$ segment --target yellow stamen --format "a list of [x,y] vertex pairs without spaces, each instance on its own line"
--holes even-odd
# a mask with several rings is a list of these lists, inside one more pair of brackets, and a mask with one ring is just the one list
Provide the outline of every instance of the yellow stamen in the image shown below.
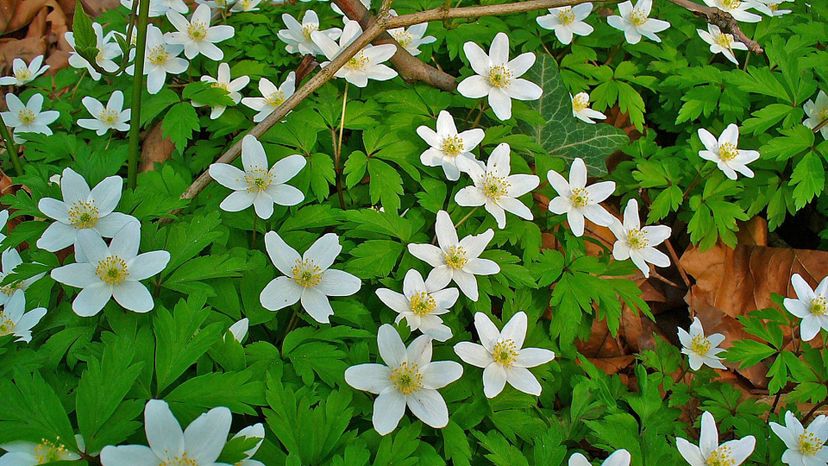
[[575,15],[571,7],[564,7],[558,11],[558,19],[561,25],[565,26],[570,25],[575,22]]
[[147,58],[150,63],[157,66],[164,65],[168,61],[170,57],[165,46],[162,43],[151,48],[148,53]]
[[409,301],[409,306],[412,312],[416,315],[422,317],[427,315],[434,311],[437,306],[435,298],[428,293],[424,291],[414,294]]
[[403,362],[400,366],[392,371],[389,377],[390,380],[397,390],[404,395],[409,395],[421,389],[423,385],[422,383],[423,377],[419,369],[418,365],[405,362]]
[[584,188],[574,188],[571,190],[570,201],[573,206],[579,208],[587,206],[589,203],[589,195],[588,191]]
[[322,269],[311,260],[297,260],[291,271],[292,279],[299,285],[305,288],[311,288],[319,285],[322,279]]
[[96,269],[96,274],[102,281],[108,285],[118,285],[124,282],[129,275],[127,264],[125,260],[118,256],[109,256],[98,262]]
[[191,23],[188,27],[187,31],[188,37],[192,40],[196,42],[200,42],[206,39],[207,31],[207,26],[204,22],[196,21]]
[[691,341],[690,350],[695,353],[702,356],[707,355],[711,348],[713,344],[704,335],[698,334],[693,337]]
[[71,225],[78,229],[82,229],[91,228],[98,224],[99,217],[99,211],[93,201],[78,201],[71,206],[68,210],[68,218]]
[[460,246],[451,246],[448,251],[444,256],[444,260],[447,265],[453,269],[458,270],[463,268],[468,261],[465,249]]
[[730,161],[734,159],[738,156],[738,151],[737,147],[733,144],[728,142],[720,145],[719,148],[719,156],[721,160],[726,161]]
[[823,296],[819,296],[812,299],[809,308],[809,310],[812,314],[820,316],[828,314],[828,300]]
[[576,113],[579,113],[588,108],[589,108],[589,94],[585,93],[586,92],[582,92],[574,96],[572,101],[573,109]]
[[729,446],[723,445],[714,450],[706,460],[706,466],[735,466],[736,463],[732,456],[732,450]]
[[36,114],[31,110],[27,108],[22,108],[18,113],[18,118],[23,125],[30,125],[34,123],[36,119]]
[[360,51],[346,63],[345,67],[352,70],[359,71],[363,70],[367,66],[369,62],[368,58],[363,51]]
[[510,184],[504,177],[497,177],[487,172],[483,181],[482,192],[489,198],[495,201],[507,195]]
[[505,340],[502,340],[496,343],[492,351],[492,356],[495,362],[504,367],[510,367],[513,365],[519,354],[515,342],[509,338]]
[[631,11],[629,15],[628,20],[633,26],[639,27],[643,25],[648,21],[648,15],[641,10],[636,8]]
[[272,183],[273,178],[269,171],[263,168],[255,168],[245,173],[246,174],[244,178],[247,185],[248,192],[257,193],[264,191],[269,188]]
[[489,68],[488,78],[488,82],[492,87],[499,88],[505,88],[509,86],[512,80],[512,71],[505,65],[496,65]]
[[463,139],[456,135],[443,138],[441,142],[441,150],[444,154],[448,156],[455,157],[463,152],[465,145]]
[[645,233],[639,229],[635,229],[628,232],[627,241],[628,244],[631,249],[642,249],[648,247],[649,243]]

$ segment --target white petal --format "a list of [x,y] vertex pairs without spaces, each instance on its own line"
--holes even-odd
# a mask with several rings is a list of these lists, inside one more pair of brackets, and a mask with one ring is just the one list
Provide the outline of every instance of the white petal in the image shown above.
[[327,233],[313,243],[308,250],[304,253],[303,258],[307,260],[311,260],[319,267],[324,270],[329,268],[334,262],[341,251],[342,247],[339,242],[339,237],[334,233]]
[[469,342],[460,342],[454,346],[454,350],[460,359],[467,363],[476,367],[484,368],[493,362],[493,360],[490,353],[481,345]]
[[378,394],[390,386],[390,378],[391,370],[386,366],[379,364],[359,364],[361,365],[352,366],[347,369],[344,374],[345,380],[350,386],[358,390],[367,391],[371,393]]
[[507,375],[503,367],[496,363],[492,363],[485,368],[483,372],[483,377],[484,393],[487,398],[493,398],[502,392],[507,380]]
[[142,283],[135,281],[125,281],[125,282],[113,288],[112,293],[113,298],[123,307],[132,311],[142,313],[151,311],[154,306],[153,298],[148,289]]
[[361,282],[359,278],[349,273],[340,270],[332,269],[328,269],[323,274],[322,279],[317,288],[321,292],[328,296],[349,296],[355,294],[361,288]]
[[406,400],[404,396],[399,392],[395,390],[387,390],[381,394],[375,399],[372,420],[374,428],[380,435],[385,435],[391,432],[396,428],[405,412]]
[[541,386],[534,375],[526,368],[513,366],[507,370],[507,380],[509,384],[519,391],[532,395],[539,396],[542,390]]
[[163,460],[171,459],[182,454],[185,447],[184,436],[183,432],[178,422],[170,410],[166,402],[159,400],[149,400],[146,405],[144,413],[146,436],[150,447],[156,455]]
[[421,389],[411,394],[407,399],[407,404],[412,413],[426,424],[434,428],[444,428],[448,423],[448,411],[447,406],[443,398],[436,390],[426,389]]
[[334,313],[327,296],[317,289],[311,288],[305,288],[300,299],[303,309],[315,320],[320,323],[329,323],[329,317]]
[[515,362],[515,365],[521,367],[535,367],[549,362],[553,360],[555,356],[554,352],[546,349],[538,348],[526,348],[521,350]]
[[294,282],[291,278],[285,277],[276,277],[267,284],[260,294],[260,301],[263,307],[273,312],[294,304],[300,300],[303,288]]
[[112,294],[109,288],[100,283],[83,289],[75,298],[72,304],[72,308],[75,313],[82,317],[86,317],[93,316],[100,312],[109,300]]
[[226,442],[231,427],[232,417],[230,410],[225,407],[216,407],[196,418],[184,431],[185,444],[188,454],[199,464],[211,464],[216,462]]

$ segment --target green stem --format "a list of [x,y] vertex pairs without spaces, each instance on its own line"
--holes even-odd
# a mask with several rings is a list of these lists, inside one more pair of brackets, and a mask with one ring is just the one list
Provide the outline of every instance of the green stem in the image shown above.
[[479,206],[473,209],[469,212],[454,225],[455,229],[458,228],[470,218],[479,208]]
[[252,226],[251,239],[251,249],[255,249],[256,242],[257,224],[257,220],[258,216],[255,210],[255,209],[252,210],[253,214]]
[[348,88],[348,83],[346,82],[345,84],[342,103],[340,125],[339,123],[338,140],[334,149],[335,163],[335,181],[338,198],[341,209],[345,209],[345,203],[342,185],[342,175],[341,162],[343,139],[344,124],[347,106]]
[[127,184],[128,188],[132,189],[136,188],[139,155],[140,151],[140,133],[141,99],[144,83],[144,65],[149,6],[149,0],[141,0],[140,4],[137,29],[136,52],[134,64],[134,72],[132,86],[132,104],[130,126],[128,140],[128,163]]
[[7,152],[9,153],[11,161],[17,175],[19,176],[23,174],[23,168],[19,156],[17,147],[13,140],[13,136],[9,133],[8,129],[3,121],[0,121],[0,135],[5,142]]

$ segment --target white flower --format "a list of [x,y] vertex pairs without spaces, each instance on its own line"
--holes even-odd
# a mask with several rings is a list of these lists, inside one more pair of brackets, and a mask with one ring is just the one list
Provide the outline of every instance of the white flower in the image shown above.
[[730,14],[736,21],[753,23],[761,21],[761,16],[746,10],[749,8],[756,8],[756,3],[754,2],[742,0],[703,0],[707,6],[717,8]]
[[[339,15],[345,15],[337,5],[332,3],[331,7],[334,12]],[[371,6],[371,0],[360,0],[360,2],[366,9],[370,10]],[[300,1],[307,2],[312,0],[302,0]],[[322,1],[327,1],[325,0],[319,0]],[[275,0],[273,1],[277,1],[279,0]]]
[[478,287],[475,275],[493,275],[500,271],[498,264],[491,260],[478,258],[494,236],[494,232],[490,228],[480,235],[469,235],[458,241],[457,232],[448,213],[442,210],[437,213],[435,228],[439,247],[429,244],[408,244],[408,250],[412,255],[434,267],[426,280],[437,288],[446,287],[453,279],[465,296],[475,302],[478,298]]
[[[297,53],[301,55],[319,55],[323,53],[321,49],[316,45],[311,37],[312,33],[319,30],[320,24],[317,14],[312,10],[307,10],[303,16],[301,25],[291,14],[284,13],[282,16],[283,21],[287,29],[278,30],[277,37],[286,44],[286,49],[288,53]],[[342,30],[338,28],[330,28],[320,32],[326,35],[332,40],[336,40],[340,37]]]
[[488,102],[497,117],[501,120],[508,120],[512,113],[512,104],[511,99],[524,100],[535,100],[541,97],[542,89],[537,85],[520,77],[534,65],[536,57],[532,52],[523,53],[509,62],[509,39],[505,33],[497,33],[490,47],[489,54],[485,53],[481,47],[472,42],[465,42],[463,49],[472,68],[476,74],[464,79],[457,87],[458,92],[466,98],[479,98],[488,96]]
[[[623,448],[614,452],[609,456],[607,457],[605,461],[601,463],[601,466],[629,466],[631,461],[631,456],[629,452]],[[580,453],[575,453],[569,458],[568,466],[591,466],[591,463]]]
[[[9,214],[8,210],[4,209],[5,210],[0,211],[0,230],[1,230],[5,228],[9,218]],[[6,239],[6,235],[0,232],[0,242],[1,242]]]
[[510,175],[510,146],[506,143],[501,143],[492,152],[485,166],[481,162],[471,159],[465,159],[460,161],[462,171],[467,172],[473,180],[474,185],[466,187],[456,193],[455,202],[461,206],[483,206],[495,219],[500,230],[506,226],[506,215],[507,211],[523,219],[532,220],[533,216],[531,210],[518,199],[537,187],[540,181],[536,175],[522,174]]
[[656,33],[666,30],[670,27],[670,23],[662,20],[649,18],[652,7],[652,0],[638,0],[635,6],[629,1],[619,4],[619,10],[620,16],[614,15],[607,18],[608,24],[613,27],[624,32],[626,41],[631,44],[636,44],[640,42],[642,36],[646,37],[656,42],[662,42]]
[[217,460],[227,441],[232,419],[230,409],[223,407],[214,408],[196,418],[183,432],[179,423],[164,400],[148,400],[144,410],[145,432],[149,446],[138,445],[108,446],[101,451],[101,461],[103,466],[169,465],[220,466]]
[[[0,337],[10,335],[17,337],[16,341],[30,342],[32,338],[31,329],[46,315],[46,309],[42,307],[31,310],[26,313],[26,305],[24,292],[18,289],[4,305],[0,313]],[[0,464],[4,464],[1,460]]]
[[25,105],[15,94],[8,93],[6,96],[6,103],[8,110],[4,112],[0,112],[0,116],[8,127],[13,128],[13,138],[16,143],[24,143],[26,140],[18,135],[20,133],[33,133],[49,135],[54,134],[48,125],[54,122],[59,116],[59,111],[41,111],[44,99],[43,95],[39,94],[33,94]]
[[819,130],[824,140],[828,140],[828,124],[824,124],[828,118],[828,96],[824,91],[820,90],[815,101],[813,100],[809,100],[804,104],[803,108],[807,116],[806,120],[803,123],[805,126],[812,129],[817,127],[818,125],[823,124],[822,128]]
[[608,226],[618,240],[614,243],[613,254],[614,258],[619,261],[629,259],[641,270],[645,277],[649,277],[649,267],[646,263],[650,263],[658,267],[667,267],[670,263],[669,256],[654,248],[670,237],[671,227],[661,225],[640,227],[637,200],[630,199],[624,211],[623,224],[617,218]]
[[828,448],[825,447],[825,443],[828,438],[828,418],[824,415],[817,416],[806,429],[791,411],[787,411],[785,415],[785,426],[772,422],[768,423],[772,430],[785,444],[787,449],[782,456],[781,461],[786,464],[794,466],[819,466],[828,464]]
[[571,44],[574,35],[587,36],[594,31],[593,27],[584,21],[589,15],[593,8],[593,3],[583,3],[578,5],[555,8],[548,9],[549,14],[538,17],[536,21],[543,29],[554,30],[557,39],[564,44]]
[[49,226],[37,242],[37,247],[52,252],[58,251],[75,243],[79,231],[90,229],[97,231],[103,237],[112,238],[125,224],[138,221],[132,216],[113,211],[121,199],[123,180],[120,176],[107,177],[91,190],[85,180],[78,173],[67,167],[62,173],[60,186],[64,201],[51,198],[42,198],[38,204],[39,211],[57,221]]
[[[217,87],[224,90],[235,104],[238,104],[242,98],[240,93],[238,92],[248,84],[251,79],[247,76],[241,76],[231,81],[230,68],[227,63],[220,63],[218,67],[216,78],[206,75],[201,77],[202,82],[211,83],[213,87]],[[211,108],[210,119],[218,119],[224,112],[227,107],[220,105]],[[200,107],[205,105],[194,101],[192,103],[194,107]]]
[[12,75],[8,76],[0,77],[0,85],[7,86],[22,86],[29,83],[49,69],[50,65],[42,65],[44,59],[43,55],[37,55],[27,66],[21,58],[15,58],[12,63]]
[[723,33],[718,26],[712,24],[708,24],[708,32],[697,28],[697,32],[702,39],[710,45],[710,52],[714,54],[721,53],[730,61],[735,64],[739,64],[735,56],[733,50],[748,50],[747,46],[741,42],[735,40],[732,34]]
[[271,260],[278,270],[284,275],[275,278],[265,286],[260,295],[261,304],[268,310],[276,311],[300,301],[303,309],[316,321],[322,323],[329,323],[329,316],[334,314],[327,296],[351,296],[362,287],[359,278],[340,270],[330,268],[342,248],[337,235],[333,233],[324,234],[301,256],[276,233],[271,231],[265,235],[266,250]]
[[178,32],[168,32],[163,36],[168,44],[184,45],[184,55],[191,60],[200,54],[211,60],[218,61],[223,58],[223,51],[214,44],[234,37],[234,27],[227,25],[210,26],[211,20],[211,11],[209,6],[199,4],[189,21],[182,15],[174,11],[167,11],[167,18]]
[[702,416],[699,442],[698,446],[692,444],[683,438],[676,438],[677,447],[681,455],[690,466],[703,466],[716,465],[739,466],[750,456],[755,446],[755,438],[750,435],[740,439],[729,441],[719,445],[718,433],[714,418],[711,413],[705,411]]
[[196,0],[196,4],[201,4],[209,6],[212,9],[216,9],[223,10],[233,5],[237,0]]
[[286,206],[292,206],[301,202],[304,198],[302,191],[286,183],[304,168],[306,161],[302,155],[292,155],[284,158],[277,162],[269,169],[266,154],[261,143],[253,135],[246,135],[242,141],[241,159],[244,170],[240,170],[231,164],[215,163],[209,167],[209,175],[222,185],[235,191],[220,203],[220,209],[230,212],[238,212],[253,205],[256,215],[265,220],[272,216],[275,204]]
[[258,6],[262,0],[236,0],[229,11],[234,12],[246,12],[257,11],[259,10]]
[[725,338],[722,334],[718,333],[706,336],[699,318],[695,317],[689,329],[689,333],[680,327],[678,329],[678,336],[682,346],[681,353],[688,355],[690,369],[697,371],[703,364],[716,369],[726,369],[717,355],[725,350],[717,347],[723,342]]
[[261,78],[258,85],[259,90],[263,97],[246,97],[241,100],[242,104],[258,112],[252,120],[257,123],[262,121],[280,106],[295,92],[295,72],[291,71],[284,82],[278,87],[266,78]]
[[800,324],[801,340],[810,341],[819,333],[820,329],[828,329],[828,277],[823,278],[815,290],[810,287],[800,274],[794,274],[791,279],[791,283],[797,296],[797,299],[785,298],[783,303],[785,308],[793,315],[802,319]]
[[487,315],[479,312],[475,313],[474,324],[482,344],[467,342],[460,342],[454,346],[454,351],[464,362],[477,367],[484,368],[483,375],[484,394],[490,399],[500,394],[507,383],[519,391],[536,396],[540,395],[542,388],[536,378],[527,368],[538,366],[552,361],[555,356],[554,352],[540,348],[523,348],[527,327],[527,315],[522,311],[515,314],[504,326],[501,333]]
[[699,151],[699,156],[704,159],[715,162],[718,168],[731,180],[737,179],[737,172],[749,178],[754,176],[753,171],[746,165],[752,162],[758,160],[760,156],[759,152],[754,150],[738,150],[739,127],[735,124],[729,124],[717,140],[710,132],[703,128],[698,130],[698,135],[706,150]]
[[78,453],[69,450],[62,444],[43,439],[40,443],[36,443],[24,441],[17,441],[0,445],[0,448],[8,452],[0,457],[0,464],[7,466],[33,466],[60,461],[73,461],[82,459]]
[[436,132],[427,126],[419,126],[416,131],[419,136],[431,147],[423,152],[420,157],[421,162],[426,166],[432,167],[441,166],[447,179],[451,181],[459,180],[460,172],[457,161],[463,157],[474,161],[474,155],[470,152],[484,139],[485,133],[481,128],[475,128],[458,133],[452,115],[444,110],[439,113],[436,124]]
[[262,445],[265,435],[265,431],[263,426],[260,422],[254,425],[246,427],[233,436],[233,439],[242,437],[259,439],[258,443],[252,448],[244,452],[246,457],[246,458],[241,461],[234,464],[233,466],[265,466],[263,462],[251,459]]
[[[111,41],[112,37],[111,33],[104,35],[102,27],[100,24],[93,22],[92,25],[96,38],[96,50],[95,61],[98,67],[108,72],[114,72],[120,67],[113,60],[121,55],[121,50],[118,44]],[[69,57],[68,62],[72,67],[80,69],[86,69],[89,73],[91,78],[96,81],[100,80],[101,74],[96,70],[92,66],[87,60],[75,51],[75,42],[73,32],[65,32],[65,38],[68,44],[72,47],[73,51]]]
[[139,254],[140,236],[140,223],[130,222],[117,232],[108,247],[97,232],[88,229],[78,232],[75,257],[78,262],[60,267],[52,270],[51,277],[56,281],[81,290],[72,303],[73,312],[82,317],[93,316],[100,312],[109,300],[114,297],[115,301],[127,310],[142,313],[150,312],[154,306],[153,296],[140,281],[162,272],[170,260],[169,252],[161,250],[148,252]]
[[[389,80],[397,76],[397,72],[383,64],[396,53],[396,46],[392,44],[373,45],[369,44],[352,57],[343,67],[336,71],[335,77],[344,79],[348,82],[358,87],[366,87],[369,79],[381,81]],[[321,63],[322,68],[326,67],[330,62],[353,42],[363,32],[358,22],[347,20],[338,44],[324,31],[315,31],[310,34],[312,39],[329,61]]]
[[574,235],[579,237],[583,235],[585,218],[598,225],[607,227],[617,219],[599,204],[607,199],[615,191],[615,183],[611,181],[605,181],[586,186],[587,178],[587,170],[584,161],[580,158],[576,158],[572,163],[569,174],[569,182],[552,169],[547,174],[547,179],[558,195],[549,202],[548,207],[549,211],[558,215],[567,214],[567,220]]
[[[172,45],[165,42],[163,34],[160,29],[151,24],[148,25],[146,41],[146,51],[144,65],[144,73],[147,77],[147,89],[150,94],[156,94],[161,90],[166,80],[166,74],[180,74],[187,70],[189,63],[186,59],[177,56],[184,50],[183,45]],[[132,65],[125,70],[131,75],[135,72]]]
[[83,105],[94,118],[92,119],[79,119],[77,123],[80,127],[96,131],[97,136],[101,136],[111,129],[115,131],[128,131],[130,126],[129,122],[131,115],[131,109],[123,109],[123,94],[119,89],[113,92],[105,107],[101,102],[94,98],[87,96],[82,99]]
[[791,2],[792,4],[795,0],[751,0],[751,7],[769,16],[782,16],[791,13],[793,10],[784,9],[780,9],[780,6],[784,3]]
[[386,288],[377,289],[376,293],[380,300],[390,308],[398,313],[395,323],[405,319],[411,330],[418,330],[438,341],[446,341],[452,337],[452,331],[448,326],[444,325],[440,315],[448,313],[450,308],[455,304],[459,296],[459,291],[455,288],[434,287],[433,279],[425,281],[417,270],[411,269],[405,274],[403,286],[403,295]]
[[590,108],[589,104],[590,96],[587,92],[580,92],[574,96],[570,96],[572,103],[572,112],[573,116],[586,123],[593,124],[597,122],[593,120],[602,120],[606,119],[606,115],[600,112]]
[[[33,276],[29,278],[9,283],[0,287],[0,305],[5,305],[16,291],[25,291],[30,286],[44,276],[45,272]],[[11,248],[3,251],[1,260],[2,266],[2,271],[0,271],[0,283],[4,280],[8,274],[12,274],[16,267],[23,263],[22,259],[19,253],[16,249]]]
[[249,318],[243,318],[230,326],[228,330],[229,333],[237,342],[242,343],[248,332],[249,326]]
[[432,362],[432,339],[425,335],[419,336],[406,348],[396,330],[390,324],[384,324],[379,329],[377,339],[380,355],[385,364],[376,364],[368,363],[349,367],[345,372],[345,381],[351,386],[356,389],[379,395],[374,402],[374,410],[372,418],[374,429],[381,435],[386,435],[395,429],[405,412],[406,407],[418,418],[426,424],[435,428],[442,428],[447,425],[449,418],[447,405],[437,390],[460,378],[464,369],[459,363],[452,361],[442,361]]
[[[413,56],[417,56],[421,53],[419,46],[436,42],[435,36],[424,36],[428,26],[428,23],[418,23],[407,28],[403,27],[390,29],[386,31],[395,39],[395,41]],[[393,16],[397,16],[397,14],[393,9],[388,12]]]
[[[167,11],[174,11],[183,14],[187,13],[188,9],[184,0],[150,0],[149,11],[149,17],[157,17],[164,16]],[[132,10],[133,4],[133,0],[120,0],[120,4],[129,9]]]

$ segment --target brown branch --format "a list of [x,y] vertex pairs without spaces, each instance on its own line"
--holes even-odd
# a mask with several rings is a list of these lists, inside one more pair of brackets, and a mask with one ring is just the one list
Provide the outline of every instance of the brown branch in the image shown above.
[[750,38],[742,32],[737,22],[730,14],[715,7],[709,7],[697,4],[690,0],[670,0],[671,2],[688,10],[699,16],[704,17],[708,23],[715,25],[724,31],[732,34],[741,42],[747,46],[750,51],[759,54],[763,53],[763,49],[757,42]]
[[[456,78],[451,75],[425,63],[412,55],[403,47],[399,45],[389,33],[384,31],[372,42],[376,45],[387,44],[395,44],[398,50],[390,60],[402,78],[408,82],[419,81],[442,90],[452,92],[456,87]],[[376,22],[376,18],[366,9],[359,0],[333,0],[336,5],[344,12],[347,17],[358,22],[364,30]]]

